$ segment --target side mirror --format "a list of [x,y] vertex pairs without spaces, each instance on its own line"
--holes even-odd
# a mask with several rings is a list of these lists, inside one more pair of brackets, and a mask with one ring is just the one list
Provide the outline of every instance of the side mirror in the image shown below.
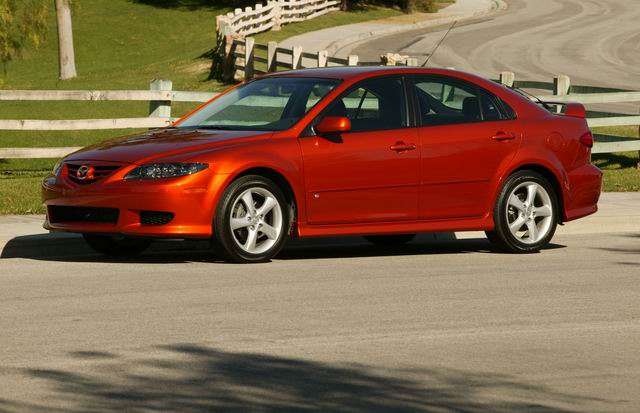
[[322,119],[315,127],[316,132],[321,135],[334,135],[349,132],[351,128],[351,123],[348,117],[327,116]]

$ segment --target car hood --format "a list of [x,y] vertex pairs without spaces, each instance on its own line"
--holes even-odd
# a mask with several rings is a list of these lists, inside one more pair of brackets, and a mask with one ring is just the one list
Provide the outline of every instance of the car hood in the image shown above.
[[190,152],[200,151],[224,145],[236,144],[254,140],[268,139],[273,132],[217,130],[174,128],[167,128],[118,138],[90,146],[84,148],[67,156],[65,161],[84,160],[135,163],[145,163],[157,158],[162,158]]

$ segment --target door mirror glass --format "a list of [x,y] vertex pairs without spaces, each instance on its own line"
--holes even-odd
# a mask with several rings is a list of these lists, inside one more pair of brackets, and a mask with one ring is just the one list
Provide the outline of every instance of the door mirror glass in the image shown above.
[[348,117],[335,116],[326,116],[315,126],[315,130],[318,134],[323,135],[339,134],[349,132],[351,129],[351,123]]

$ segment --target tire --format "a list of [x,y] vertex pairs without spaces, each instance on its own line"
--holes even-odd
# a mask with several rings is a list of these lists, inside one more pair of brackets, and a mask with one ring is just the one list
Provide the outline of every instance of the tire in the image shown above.
[[118,239],[113,236],[105,235],[87,234],[83,234],[83,238],[91,248],[97,252],[108,256],[117,257],[128,257],[137,255],[143,252],[151,245],[152,241],[147,239],[129,238]]
[[395,235],[378,235],[364,236],[363,238],[369,242],[374,244],[381,245],[389,246],[396,245],[401,245],[405,244],[409,242],[415,238],[416,234],[399,234]]
[[[291,209],[281,189],[272,181],[264,177],[256,175],[248,175],[239,178],[231,183],[224,192],[218,205],[214,219],[212,243],[216,252],[225,260],[240,263],[254,263],[268,261],[278,254],[288,239],[291,226]],[[253,203],[253,207],[249,207],[248,203]]]
[[498,196],[493,215],[495,226],[495,230],[486,232],[487,237],[493,245],[502,251],[512,253],[528,253],[537,252],[551,241],[557,227],[559,212],[559,204],[557,196],[551,184],[541,175],[532,171],[525,170],[516,172],[507,179]]

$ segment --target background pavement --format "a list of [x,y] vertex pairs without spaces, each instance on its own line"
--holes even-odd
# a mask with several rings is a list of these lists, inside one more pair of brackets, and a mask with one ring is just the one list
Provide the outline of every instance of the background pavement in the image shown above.
[[[360,41],[371,38],[400,32],[399,36],[411,29],[419,29],[423,31],[444,24],[450,24],[455,20],[465,21],[464,20],[487,15],[506,7],[505,3],[501,0],[458,0],[453,4],[435,14],[429,13],[417,13],[409,15],[397,16],[385,19],[334,27],[306,33],[288,38],[281,42],[281,47],[302,46],[305,51],[328,50],[330,56],[336,55],[342,57],[346,57],[351,49]],[[359,60],[374,61],[379,61],[379,55],[387,51],[380,49],[374,54],[367,54],[366,59],[362,58]]]
[[[434,66],[453,67],[459,70],[470,71],[493,79],[503,70],[513,71],[519,79],[548,81],[558,74],[570,75],[573,84],[619,87],[640,90],[640,33],[639,29],[640,9],[636,0],[508,0],[509,8],[504,12],[483,18],[465,22],[455,27],[429,63]],[[358,44],[352,44],[340,50],[339,54],[358,54],[362,60],[377,58],[382,51],[406,54],[416,57],[422,62],[442,37],[448,27],[421,29],[377,38]]]
[[640,282],[640,193],[605,193],[598,214],[560,227],[551,247],[536,255],[495,254],[480,233],[469,233],[459,239],[437,240],[425,235],[403,248],[381,248],[364,243],[360,238],[322,239],[293,243],[271,264],[235,265],[215,262],[204,243],[159,242],[150,253],[129,260],[111,260],[92,253],[76,235],[42,235],[41,217],[1,217],[0,222],[0,412],[220,411],[303,412],[503,412],[522,411],[545,412],[637,412],[640,408]]

